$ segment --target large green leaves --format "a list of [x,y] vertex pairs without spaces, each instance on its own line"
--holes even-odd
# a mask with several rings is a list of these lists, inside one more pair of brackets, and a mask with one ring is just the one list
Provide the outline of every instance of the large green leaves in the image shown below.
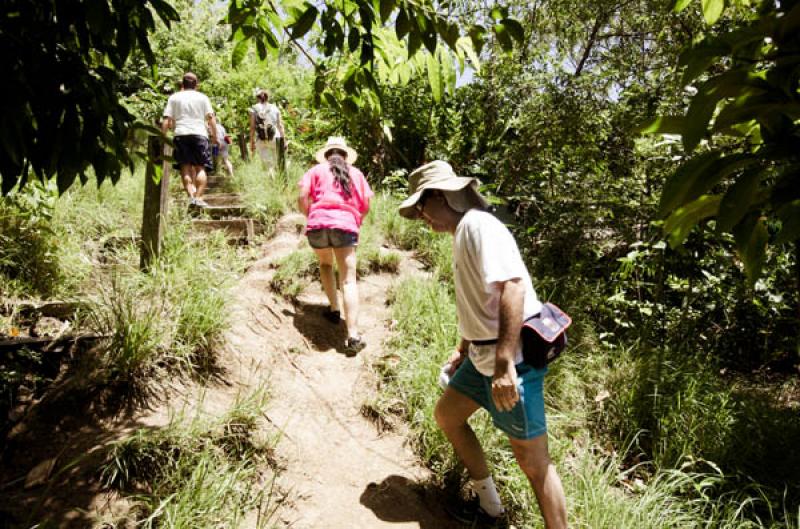
[[[359,67],[365,71],[361,78],[374,80],[376,76],[387,82],[407,82],[410,77],[425,68],[435,101],[440,101],[455,82],[455,61],[463,68],[468,57],[474,69],[479,69],[478,52],[488,36],[487,28],[477,24],[460,28],[428,1],[368,0],[326,0],[320,3],[292,0],[265,2],[248,2],[234,0],[229,5],[228,20],[234,31],[233,63],[238,65],[247,50],[246,41],[253,41],[260,57],[264,58],[268,52],[277,50],[280,45],[275,35],[281,32],[287,33],[298,48],[305,49],[301,42],[318,22],[320,31],[321,51],[324,57],[317,62],[307,50],[306,55],[318,68],[318,76],[330,76],[327,59],[336,56],[357,56]],[[508,8],[496,6],[490,10],[491,28],[504,50],[511,50],[514,43],[524,43],[525,31],[521,24],[509,15]],[[345,77],[348,81],[349,101],[358,106],[381,101],[377,83],[354,83],[355,75],[350,71]],[[390,25],[400,46],[386,46],[387,38],[377,38],[384,24]],[[397,65],[395,59],[413,62],[418,53],[424,53],[423,67]],[[332,98],[316,93],[316,101],[326,101]],[[440,54],[441,42],[450,50]],[[349,69],[349,61],[336,63]],[[321,82],[324,91],[330,85]],[[464,44],[467,37],[473,45]],[[376,67],[376,57],[381,59]]]
[[[640,130],[646,133],[679,133],[688,155],[706,138],[712,140],[703,152],[686,160],[666,182],[661,197],[659,215],[668,218],[663,227],[672,244],[679,244],[698,221],[715,215],[717,233],[732,232],[749,281],[754,283],[766,259],[769,240],[768,224],[780,226],[774,244],[795,242],[800,236],[800,175],[797,169],[800,158],[800,94],[797,83],[800,76],[800,4],[789,2],[776,5],[766,5],[747,22],[697,42],[681,54],[680,65],[685,68],[683,82],[692,82],[705,75],[706,79],[696,85],[696,91],[683,117],[667,116],[649,121]],[[700,0],[707,24],[713,24],[721,17],[725,4],[724,0]],[[691,0],[678,0],[673,7],[677,11],[684,9]],[[723,195],[706,195],[717,187],[727,186]]]
[[724,7],[724,0],[702,0],[702,8],[705,21],[710,25],[715,24],[722,14]]
[[78,178],[85,182],[87,170],[93,169],[98,182],[118,179],[123,168],[132,166],[135,154],[128,143],[135,118],[121,102],[120,87],[122,80],[119,70],[137,50],[152,67],[155,59],[148,39],[156,24],[156,16],[168,24],[179,17],[175,9],[164,0],[133,2],[126,0],[102,0],[90,2],[71,2],[8,0],[3,3],[3,14],[0,18],[0,46],[4,50],[9,79],[0,106],[0,174],[3,194],[18,185],[23,186],[30,176],[43,180],[56,177],[59,190],[63,192]]

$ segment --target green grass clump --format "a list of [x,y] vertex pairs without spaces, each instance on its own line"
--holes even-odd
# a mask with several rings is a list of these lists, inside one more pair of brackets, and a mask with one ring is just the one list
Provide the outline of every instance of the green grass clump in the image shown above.
[[216,368],[214,347],[229,324],[227,316],[227,294],[236,276],[238,258],[221,234],[209,235],[204,241],[193,241],[188,236],[189,224],[179,222],[172,225],[165,239],[162,255],[147,275],[123,266],[117,267],[110,288],[104,289],[89,320],[97,333],[110,335],[102,354],[103,380],[112,385],[122,382],[143,388],[154,381],[153,376],[157,371],[180,372],[187,376],[212,374]]
[[256,436],[260,416],[266,404],[266,396],[262,391],[236,401],[229,413],[213,421],[195,418],[188,422],[179,417],[162,429],[152,430],[140,429],[128,438],[114,444],[101,471],[102,482],[133,500],[135,507],[125,520],[116,520],[117,523],[129,522],[147,528],[238,527],[246,517],[256,517],[258,527],[267,527],[276,508],[273,497],[275,474],[269,467],[274,441]]
[[293,252],[277,262],[277,269],[270,282],[271,289],[288,300],[296,300],[308,286],[313,278],[318,278],[319,272],[317,257],[310,248],[305,248]]
[[237,166],[234,178],[231,183],[233,190],[241,194],[249,216],[260,222],[266,235],[270,236],[274,232],[275,224],[280,217],[290,211],[296,202],[298,191],[297,185],[304,172],[303,166],[287,159],[287,169],[285,173],[272,174],[268,175],[261,161],[257,159],[247,163]]
[[453,277],[452,262],[452,237],[448,234],[434,233],[423,221],[411,221],[400,217],[398,207],[401,201],[391,194],[385,192],[377,194],[373,202],[371,215],[375,216],[374,221],[381,231],[386,241],[404,250],[413,250],[417,258],[429,267],[437,277],[444,281],[452,281]]
[[47,297],[57,293],[65,275],[60,263],[57,249],[59,236],[55,230],[56,224],[53,219],[56,197],[55,186],[31,182],[23,192],[13,191],[8,195],[0,198],[0,297],[6,298],[19,297]]

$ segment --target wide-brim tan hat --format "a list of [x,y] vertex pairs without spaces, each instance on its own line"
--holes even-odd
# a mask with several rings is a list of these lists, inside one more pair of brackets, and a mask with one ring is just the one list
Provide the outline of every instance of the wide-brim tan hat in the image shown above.
[[352,147],[347,146],[346,141],[343,137],[335,137],[333,136],[328,138],[328,140],[325,146],[316,152],[315,159],[320,163],[325,163],[327,152],[334,149],[340,150],[346,153],[346,162],[349,164],[353,164],[356,160],[358,156],[356,151]]
[[456,175],[451,166],[444,161],[438,160],[429,163],[418,168],[409,175],[409,190],[410,196],[401,203],[399,210],[400,215],[406,218],[415,219],[420,217],[416,206],[425,190],[434,189],[443,191],[449,206],[456,211],[463,212],[475,207],[486,209],[489,205],[485,198],[478,192],[479,180],[473,177],[463,177]]

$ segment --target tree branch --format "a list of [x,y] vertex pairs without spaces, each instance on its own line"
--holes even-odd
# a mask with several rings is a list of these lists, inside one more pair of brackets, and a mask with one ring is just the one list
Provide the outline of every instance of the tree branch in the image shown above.
[[581,73],[588,59],[597,37],[597,35],[604,21],[604,16],[599,14],[596,19],[587,43],[582,56],[576,68],[574,76],[578,77]]

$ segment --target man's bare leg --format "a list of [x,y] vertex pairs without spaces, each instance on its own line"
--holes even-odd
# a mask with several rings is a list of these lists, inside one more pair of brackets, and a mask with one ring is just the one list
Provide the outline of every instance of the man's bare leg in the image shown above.
[[471,479],[476,480],[481,480],[490,476],[484,453],[474,432],[467,422],[468,418],[479,409],[479,405],[474,401],[451,387],[447,387],[437,403],[434,412],[435,420],[452,445],[457,455],[467,469]]
[[180,169],[183,186],[187,193],[190,198],[195,198],[196,194],[195,179],[195,173],[194,166],[190,164],[181,164]]
[[201,200],[207,185],[207,178],[204,166],[194,166],[195,175],[194,180],[194,184],[196,188],[195,198],[196,198]]
[[550,458],[549,454],[546,434],[528,440],[510,439],[512,450],[521,468],[528,478],[537,498],[538,503],[544,519],[546,529],[567,529],[566,501],[561,481],[555,467]]

